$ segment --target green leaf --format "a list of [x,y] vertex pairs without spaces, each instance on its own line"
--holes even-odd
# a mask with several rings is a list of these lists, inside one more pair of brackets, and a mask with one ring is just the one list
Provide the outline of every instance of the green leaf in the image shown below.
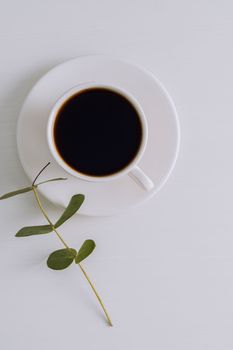
[[51,179],[48,180],[44,181],[43,181],[35,185],[36,186],[38,186],[48,182],[59,181],[63,180],[67,180],[67,178],[55,178]]
[[15,191],[10,192],[5,194],[0,197],[0,200],[9,198],[13,196],[28,192],[32,190],[32,189],[31,185],[30,187],[23,188]]
[[53,230],[51,225],[43,225],[39,226],[33,226],[25,227],[18,231],[15,236],[18,237],[24,237],[33,235],[46,234],[52,231]]
[[66,249],[62,249],[55,251],[51,254],[50,255],[47,261],[47,263],[48,267],[54,270],[61,270],[67,268],[73,261],[77,253],[78,252],[74,249],[70,248],[64,248]]
[[85,198],[83,194],[77,194],[72,197],[67,207],[60,218],[59,219],[55,224],[55,228],[59,227],[60,226],[72,216],[76,213],[81,206]]
[[75,258],[75,262],[78,264],[79,263],[89,256],[95,248],[96,246],[95,242],[92,240],[85,240],[85,241],[79,250],[78,253]]

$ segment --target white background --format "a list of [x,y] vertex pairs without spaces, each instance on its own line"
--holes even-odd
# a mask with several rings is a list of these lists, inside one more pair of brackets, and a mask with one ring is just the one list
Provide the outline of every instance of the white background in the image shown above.
[[[108,327],[92,293],[76,266],[62,272],[50,271],[46,266],[46,258],[51,251],[61,247],[53,235],[17,239],[13,236],[22,225],[41,224],[41,216],[30,194],[0,202],[1,233],[0,238],[0,348],[6,350],[70,349],[101,350],[155,349],[164,350],[233,349],[233,234],[232,230],[233,174],[232,152],[233,142],[232,82],[233,74],[233,4],[231,0],[182,0],[133,0],[103,1],[75,0],[7,1],[1,0],[0,31],[0,194],[28,184],[17,155],[15,135],[17,118],[24,99],[38,78],[55,65],[80,54],[101,53],[124,57],[149,69],[163,82],[175,101],[181,124],[181,150],[177,165],[169,181],[161,192],[144,206],[121,216],[102,218],[75,217],[64,225],[64,235],[71,245],[78,247],[86,237],[96,239],[97,249],[85,264],[108,308],[114,323],[113,329]],[[61,213],[49,203],[45,203],[53,219]]]

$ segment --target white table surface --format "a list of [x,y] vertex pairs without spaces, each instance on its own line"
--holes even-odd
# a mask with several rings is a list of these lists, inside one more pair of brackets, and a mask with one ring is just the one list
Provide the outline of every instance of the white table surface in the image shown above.
[[[18,158],[15,138],[17,117],[25,97],[39,77],[56,64],[81,54],[96,53],[119,55],[150,69],[165,85],[175,101],[180,118],[182,138],[180,155],[175,169],[168,183],[160,193],[144,206],[124,215],[106,218],[75,217],[64,226],[65,238],[75,247],[88,237],[97,241],[97,249],[85,264],[108,308],[114,323],[114,328],[108,328],[92,293],[76,266],[62,272],[55,272],[46,268],[46,258],[50,252],[61,247],[53,235],[17,239],[13,236],[21,226],[41,223],[41,217],[31,196],[27,195],[0,202],[1,233],[0,238],[0,348],[6,350],[57,349],[113,350],[146,349],[172,350],[233,349],[233,242],[232,201],[233,163],[231,159],[233,116],[232,108],[233,48],[233,2],[229,0],[159,0],[120,0],[116,1],[62,0],[21,1],[1,0],[0,25],[0,112],[0,194],[28,184]],[[61,212],[49,203],[45,203],[53,218]]]

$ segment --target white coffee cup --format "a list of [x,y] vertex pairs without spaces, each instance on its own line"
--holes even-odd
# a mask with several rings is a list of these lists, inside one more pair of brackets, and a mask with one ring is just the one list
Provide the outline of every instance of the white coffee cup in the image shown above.
[[[145,150],[148,138],[148,128],[146,119],[143,111],[140,105],[130,93],[121,88],[105,84],[91,82],[84,84],[78,85],[70,89],[59,98],[54,105],[50,113],[47,126],[47,141],[52,155],[59,165],[66,171],[72,175],[85,181],[98,182],[112,181],[122,176],[128,175],[145,190],[150,191],[154,186],[152,180],[137,166]],[[77,171],[70,167],[60,155],[56,147],[54,137],[54,126],[57,115],[60,109],[68,99],[84,90],[91,89],[93,88],[103,88],[118,93],[127,99],[133,106],[137,112],[139,118],[140,118],[142,129],[142,137],[140,146],[136,155],[132,161],[123,169],[113,174],[105,176],[90,176]]]

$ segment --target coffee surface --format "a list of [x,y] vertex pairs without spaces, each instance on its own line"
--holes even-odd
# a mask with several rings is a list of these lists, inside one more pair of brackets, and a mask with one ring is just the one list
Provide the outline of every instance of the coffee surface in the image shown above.
[[54,126],[54,138],[56,147],[58,152],[62,158],[70,167],[79,172],[91,176],[107,176],[118,172],[126,167],[134,158],[139,150],[142,138],[142,126],[137,112],[134,107],[126,98],[119,94],[110,90],[102,88],[90,88],[79,93],[73,96],[66,101],[60,109],[57,114]]

